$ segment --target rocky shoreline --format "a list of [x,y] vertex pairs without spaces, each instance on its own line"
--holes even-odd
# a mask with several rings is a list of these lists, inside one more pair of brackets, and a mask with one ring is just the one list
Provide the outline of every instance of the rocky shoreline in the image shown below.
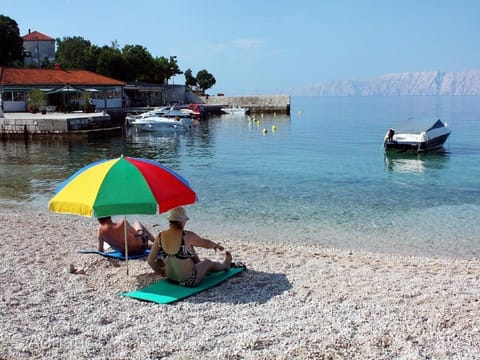
[[[94,219],[40,212],[23,206],[4,206],[0,211],[0,223],[4,241],[1,245],[1,300],[0,359],[46,358],[79,359],[185,359],[194,358],[217,359],[332,359],[340,358],[477,359],[480,340],[480,260],[398,256],[336,249],[301,243],[264,242],[261,238],[246,240],[214,230],[207,236],[233,252],[234,260],[244,262],[248,267],[247,271],[214,288],[180,302],[169,305],[160,305],[117,296],[119,292],[134,290],[160,280],[142,259],[129,261],[130,275],[126,275],[125,263],[106,259],[96,255],[78,254],[78,250],[95,247],[96,223]],[[204,251],[200,256],[221,259],[223,254]],[[72,264],[77,271],[68,271]]]

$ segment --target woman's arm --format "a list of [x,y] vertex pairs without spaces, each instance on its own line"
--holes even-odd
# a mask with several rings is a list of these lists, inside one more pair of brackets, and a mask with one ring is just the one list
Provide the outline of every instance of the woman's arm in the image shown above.
[[160,238],[161,232],[156,238],[153,244],[149,255],[147,259],[147,261],[151,268],[158,274],[164,275],[164,269],[160,266],[157,258],[160,246]]
[[209,249],[211,249],[223,251],[224,247],[219,244],[212,241],[208,239],[202,238],[196,234],[192,232],[188,231],[187,234],[187,238],[189,241],[191,247],[195,246],[204,248]]

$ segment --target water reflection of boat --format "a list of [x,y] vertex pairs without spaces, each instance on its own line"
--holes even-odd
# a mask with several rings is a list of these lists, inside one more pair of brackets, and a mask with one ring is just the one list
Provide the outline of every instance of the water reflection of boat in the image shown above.
[[191,118],[171,118],[156,116],[150,116],[152,117],[140,118],[135,120],[130,124],[138,131],[152,132],[163,131],[184,131],[190,128],[192,124]]
[[406,173],[423,173],[429,170],[436,170],[444,168],[449,158],[449,152],[422,153],[420,154],[405,153],[385,152],[384,158],[385,166],[388,171],[392,171]]
[[131,155],[139,157],[144,156],[159,161],[166,162],[174,166],[179,163],[179,152],[181,148],[181,140],[186,134],[182,132],[142,132],[132,131],[127,134],[126,139],[129,147]]
[[139,132],[133,131],[129,133],[128,138],[132,143],[141,144],[139,143],[146,144],[156,145],[161,144],[176,144],[183,135],[185,133],[179,132]]

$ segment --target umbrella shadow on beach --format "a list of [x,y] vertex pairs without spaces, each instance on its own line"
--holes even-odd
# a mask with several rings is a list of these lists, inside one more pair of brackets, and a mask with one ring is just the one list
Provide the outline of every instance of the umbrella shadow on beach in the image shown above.
[[[193,303],[202,303],[206,302],[227,303],[239,304],[256,303],[265,303],[291,289],[292,285],[285,274],[281,273],[270,273],[248,269],[235,276],[230,278],[218,285],[187,298],[181,301]],[[159,280],[160,278],[150,273],[136,275],[139,289],[150,285]]]

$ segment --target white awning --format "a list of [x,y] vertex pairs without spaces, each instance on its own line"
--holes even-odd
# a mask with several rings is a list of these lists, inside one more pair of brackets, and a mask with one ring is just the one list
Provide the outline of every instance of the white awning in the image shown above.
[[48,94],[61,93],[72,93],[85,92],[82,89],[74,87],[70,85],[66,85],[66,86],[61,87],[49,92],[48,93]]

